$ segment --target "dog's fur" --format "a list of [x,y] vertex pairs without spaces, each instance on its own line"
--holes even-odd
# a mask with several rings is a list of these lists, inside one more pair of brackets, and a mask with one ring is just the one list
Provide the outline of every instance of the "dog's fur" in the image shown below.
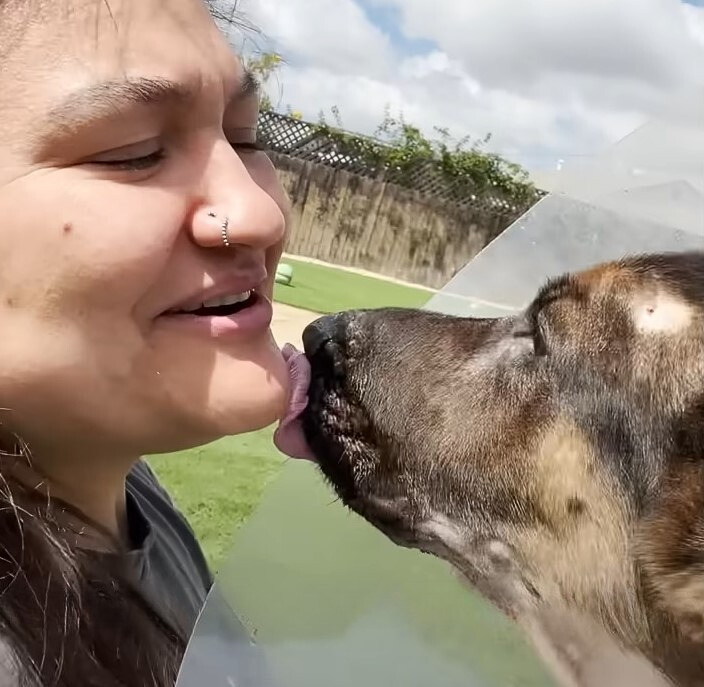
[[551,280],[520,316],[492,319],[463,319],[422,311],[387,309],[343,313],[314,322],[303,335],[313,374],[303,428],[323,470],[343,501],[399,545],[414,547],[449,561],[466,581],[527,630],[537,648],[565,685],[704,685],[704,253],[638,256]]

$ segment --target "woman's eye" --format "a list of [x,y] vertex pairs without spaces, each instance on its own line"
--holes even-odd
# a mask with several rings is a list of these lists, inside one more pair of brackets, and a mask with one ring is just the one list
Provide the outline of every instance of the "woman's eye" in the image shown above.
[[122,171],[136,171],[148,169],[155,166],[165,158],[165,150],[155,142],[148,142],[123,147],[111,150],[86,160],[87,164],[96,165]]
[[266,148],[260,143],[255,141],[246,141],[238,142],[234,141],[230,143],[234,149],[241,152],[253,152],[262,151]]
[[[137,171],[149,169],[159,164],[166,156],[166,151],[156,141],[144,142],[111,150],[92,157],[82,162],[82,164],[96,165],[101,167],[119,171]],[[236,151],[243,153],[252,153],[265,150],[259,142],[253,141],[235,141],[230,143]]]

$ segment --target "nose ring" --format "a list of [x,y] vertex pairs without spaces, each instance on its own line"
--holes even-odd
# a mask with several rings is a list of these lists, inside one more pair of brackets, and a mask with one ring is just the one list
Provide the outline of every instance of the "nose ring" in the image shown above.
[[230,248],[231,245],[229,241],[228,232],[229,222],[229,218],[226,216],[221,226],[221,236],[223,244],[226,248]]
[[[226,248],[230,248],[231,246],[228,235],[229,217],[226,215],[221,225],[221,239],[223,244]],[[213,218],[217,216],[216,212],[210,210],[207,214],[208,217]]]

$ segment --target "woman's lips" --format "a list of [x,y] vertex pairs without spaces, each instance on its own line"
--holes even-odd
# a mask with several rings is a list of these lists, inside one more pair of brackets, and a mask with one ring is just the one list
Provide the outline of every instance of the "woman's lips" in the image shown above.
[[234,338],[247,337],[264,333],[269,329],[273,315],[273,307],[270,300],[263,295],[254,292],[252,296],[252,303],[246,307],[228,316],[203,315],[167,313],[156,319],[161,326],[168,326],[172,329],[213,338]]
[[308,402],[308,391],[311,375],[310,365],[305,355],[290,344],[286,344],[282,350],[282,354],[288,365],[290,384],[290,391],[287,409],[274,434],[274,443],[278,450],[292,458],[316,460],[304,436],[301,423],[300,416]]

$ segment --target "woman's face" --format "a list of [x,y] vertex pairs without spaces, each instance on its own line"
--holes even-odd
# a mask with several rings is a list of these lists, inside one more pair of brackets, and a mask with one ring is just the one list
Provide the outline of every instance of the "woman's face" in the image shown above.
[[[269,330],[273,278],[286,228],[286,201],[267,156],[251,148],[256,133],[257,99],[243,69],[216,28],[201,0],[63,0],[47,3],[0,1],[0,45],[5,46],[0,73],[0,323],[0,423],[22,435],[34,453],[123,453],[127,455],[172,451],[271,424],[283,413],[288,387],[287,369]],[[242,310],[198,308],[250,292],[254,294]],[[222,225],[227,217],[230,248],[222,244]]]

